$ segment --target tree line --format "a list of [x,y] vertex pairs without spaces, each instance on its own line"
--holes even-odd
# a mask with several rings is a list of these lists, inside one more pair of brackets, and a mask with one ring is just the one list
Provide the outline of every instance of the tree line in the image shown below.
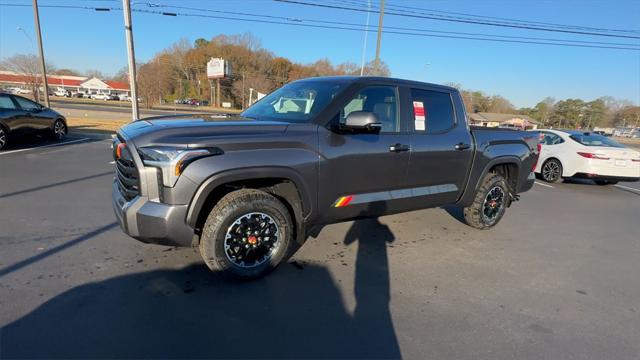
[[604,96],[591,101],[587,101],[580,99],[567,99],[558,101],[551,97],[547,97],[533,107],[517,108],[505,98],[499,95],[487,95],[480,91],[463,89],[460,84],[448,83],[447,85],[457,88],[461,92],[467,113],[486,112],[515,114],[526,115],[540,122],[543,127],[564,128],[576,128],[591,129],[595,127],[640,127],[640,106],[635,106],[631,101],[617,99],[610,96]]

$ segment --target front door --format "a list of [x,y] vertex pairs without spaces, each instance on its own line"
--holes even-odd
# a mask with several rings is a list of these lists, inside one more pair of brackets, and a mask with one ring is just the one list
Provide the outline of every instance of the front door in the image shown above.
[[319,187],[318,208],[321,221],[331,222],[359,217],[374,216],[392,211],[399,205],[394,202],[393,192],[404,188],[408,164],[410,135],[406,130],[406,124],[401,121],[397,86],[375,86],[366,86],[345,103],[334,119],[334,123],[343,122],[351,111],[366,111],[375,113],[383,126],[378,133],[352,133],[331,130],[323,127],[319,127],[319,149],[322,156],[319,167]]

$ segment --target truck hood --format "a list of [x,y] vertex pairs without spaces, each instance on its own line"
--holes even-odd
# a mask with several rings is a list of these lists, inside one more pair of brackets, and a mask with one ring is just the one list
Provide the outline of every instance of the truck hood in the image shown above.
[[272,137],[285,132],[289,124],[285,122],[254,120],[238,116],[210,115],[190,116],[161,117],[142,119],[122,127],[119,132],[127,142],[133,142],[137,147],[144,146],[165,146],[176,145],[192,147],[210,146],[227,142],[232,142],[240,137],[246,141],[252,138],[258,139],[267,136]]

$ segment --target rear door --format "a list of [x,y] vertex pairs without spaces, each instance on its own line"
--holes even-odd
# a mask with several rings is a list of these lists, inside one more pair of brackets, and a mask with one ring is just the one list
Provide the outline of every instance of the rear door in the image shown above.
[[408,102],[404,105],[410,115],[409,127],[411,131],[411,152],[407,182],[407,186],[414,193],[415,208],[455,203],[464,190],[473,157],[473,140],[464,118],[464,114],[459,97],[454,102],[454,97],[458,94],[437,88],[408,88]]
[[333,119],[333,126],[343,122],[351,111],[365,111],[374,112],[382,124],[382,130],[377,133],[354,133],[336,130],[332,126],[319,128],[319,148],[321,156],[319,172],[319,188],[318,205],[321,221],[332,222],[356,217],[377,215],[400,210],[393,192],[405,187],[409,153],[410,136],[401,115],[398,87],[390,85],[366,85],[355,91],[355,95],[347,97]]

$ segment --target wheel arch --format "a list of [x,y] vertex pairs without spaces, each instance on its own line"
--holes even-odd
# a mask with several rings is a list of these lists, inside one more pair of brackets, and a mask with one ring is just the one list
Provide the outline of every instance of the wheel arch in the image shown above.
[[495,171],[501,173],[506,179],[508,184],[516,192],[519,181],[518,175],[521,175],[522,161],[516,156],[500,156],[502,157],[495,158],[491,160],[484,166],[482,171],[478,177],[474,180],[470,180],[466,190],[459,203],[464,206],[469,206],[473,201],[476,192],[481,185],[484,178],[489,172]]
[[293,171],[285,168],[260,167],[248,169],[234,170],[212,176],[200,185],[190,202],[186,218],[187,224],[197,230],[201,229],[208,215],[215,205],[222,197],[231,192],[243,188],[250,188],[264,191],[278,198],[288,209],[296,225],[296,238],[300,239],[300,235],[304,234],[303,224],[306,216],[311,212],[312,206],[309,192],[300,176]]

